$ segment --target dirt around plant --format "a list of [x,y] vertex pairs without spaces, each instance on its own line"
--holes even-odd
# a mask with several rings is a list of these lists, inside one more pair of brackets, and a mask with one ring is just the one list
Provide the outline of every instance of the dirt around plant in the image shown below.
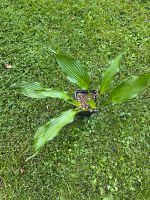
[[94,93],[87,94],[89,93],[83,93],[79,92],[78,94],[77,92],[76,99],[79,103],[80,101],[81,107],[83,110],[90,109],[90,106],[88,105],[88,101],[92,98],[95,102],[97,95]]

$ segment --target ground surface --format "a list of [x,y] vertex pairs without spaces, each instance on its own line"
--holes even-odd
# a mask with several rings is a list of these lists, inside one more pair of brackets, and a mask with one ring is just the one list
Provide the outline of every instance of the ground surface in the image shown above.
[[[137,98],[121,105],[111,106],[89,118],[81,120],[76,119],[74,123],[63,129],[60,135],[44,147],[37,157],[25,163],[25,159],[32,154],[31,146],[33,141],[33,137],[37,127],[43,124],[62,110],[66,110],[71,107],[59,100],[48,99],[44,100],[34,100],[23,96],[14,91],[10,90],[9,85],[23,80],[43,82],[46,86],[68,90],[71,94],[76,87],[70,84],[60,70],[56,62],[49,52],[49,48],[68,53],[81,60],[88,69],[93,79],[93,90],[99,83],[100,75],[110,59],[122,52],[127,52],[122,61],[121,70],[117,78],[123,79],[127,75],[143,73],[149,70],[149,28],[148,19],[150,8],[148,1],[110,0],[77,1],[45,0],[36,1],[32,0],[1,0],[0,7],[0,40],[1,44],[0,49],[0,164],[0,199],[5,200],[98,200],[120,200],[125,199],[148,200],[150,195],[148,173],[148,156],[150,124],[150,97],[148,89]],[[10,64],[13,68],[7,69],[6,64]]]

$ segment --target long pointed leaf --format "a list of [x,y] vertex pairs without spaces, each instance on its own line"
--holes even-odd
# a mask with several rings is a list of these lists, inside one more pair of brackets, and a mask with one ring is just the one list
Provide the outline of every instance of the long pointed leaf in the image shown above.
[[118,103],[123,102],[129,99],[131,99],[137,96],[147,85],[150,78],[150,71],[149,73],[138,76],[133,77],[126,80],[121,83],[120,85],[116,86],[117,87],[113,89],[110,95],[110,101],[112,101],[114,103]]
[[56,118],[51,119],[50,121],[43,126],[39,128],[35,135],[34,140],[34,146],[36,151],[38,151],[46,142],[51,140],[58,135],[58,134],[62,128],[66,125],[70,123],[74,120],[75,116],[79,111],[77,110],[73,110],[71,109],[62,113]]
[[58,63],[62,70],[67,76],[68,79],[72,82],[78,85],[80,88],[85,89],[89,89],[90,83],[90,78],[88,73],[85,67],[80,64],[77,60],[67,55],[61,54],[57,54],[56,52],[56,58]]
[[105,94],[105,93],[109,88],[111,83],[112,83],[114,76],[118,71],[119,73],[119,67],[122,56],[122,54],[119,55],[112,61],[110,66],[102,75],[102,81],[100,87],[100,92],[101,94]]
[[30,83],[26,82],[22,82],[20,83],[16,83],[11,86],[11,88],[19,89],[21,93],[25,95],[26,96],[34,98],[47,98],[45,97],[59,98],[65,100],[67,100],[71,98],[67,93],[68,92],[62,91],[60,91],[49,88],[45,88],[41,83],[35,82]]

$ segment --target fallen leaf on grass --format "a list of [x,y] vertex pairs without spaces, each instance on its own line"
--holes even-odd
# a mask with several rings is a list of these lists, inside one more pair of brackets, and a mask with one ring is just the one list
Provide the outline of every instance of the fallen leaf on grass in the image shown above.
[[11,69],[12,67],[12,65],[10,64],[5,64],[5,66],[7,69]]
[[25,172],[24,168],[19,168],[19,170],[20,174],[24,174]]

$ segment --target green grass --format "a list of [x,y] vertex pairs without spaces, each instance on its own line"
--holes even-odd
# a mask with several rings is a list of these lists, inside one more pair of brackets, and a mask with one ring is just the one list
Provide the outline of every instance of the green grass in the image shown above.
[[[56,62],[50,54],[49,48],[68,53],[82,61],[88,69],[93,79],[92,89],[98,85],[100,76],[108,61],[113,58],[121,52],[126,52],[121,65],[121,71],[117,77],[122,79],[128,75],[143,73],[149,71],[149,26],[148,19],[150,7],[148,1],[134,1],[124,0],[110,1],[98,0],[88,1],[80,0],[76,1],[46,0],[35,1],[31,0],[1,0],[0,7],[0,39],[1,43],[0,50],[0,165],[0,199],[5,200],[81,200],[120,200],[125,199],[148,200],[150,195],[149,180],[148,156],[150,124],[150,102],[149,89],[132,101],[116,106],[111,106],[90,117],[82,120],[76,119],[74,123],[64,128],[59,136],[45,146],[37,156],[28,162],[24,160],[32,154],[31,148],[34,134],[39,126],[45,123],[51,118],[57,115],[61,111],[71,107],[59,100],[50,99],[42,100],[36,100],[25,97],[9,89],[10,84],[22,81],[37,81],[53,88],[69,90],[71,93],[76,87],[70,84],[60,70]],[[12,69],[6,69],[5,63],[12,64]]]

